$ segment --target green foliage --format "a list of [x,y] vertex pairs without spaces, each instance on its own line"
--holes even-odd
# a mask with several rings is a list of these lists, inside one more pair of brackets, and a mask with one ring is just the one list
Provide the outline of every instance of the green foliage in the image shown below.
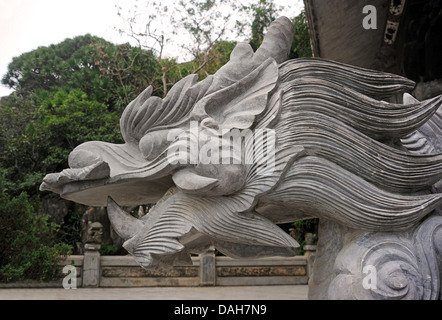
[[[2,171],[2,196],[0,204],[0,237],[2,254],[0,268],[0,281],[14,281],[28,279],[49,280],[57,276],[59,256],[66,254],[81,238],[81,212],[71,210],[60,227],[51,223],[48,216],[35,213],[43,210],[38,188],[45,174],[66,169],[68,155],[76,146],[86,141],[97,140],[118,143],[122,142],[119,126],[120,113],[130,100],[151,83],[146,74],[155,64],[150,64],[150,54],[126,45],[115,46],[101,39],[87,35],[47,47],[43,47],[15,58],[3,79],[16,91],[0,102],[0,167]],[[40,69],[35,67],[44,63],[45,67]]]
[[306,234],[308,233],[312,233],[317,234],[318,230],[318,222],[319,222],[317,218],[312,218],[314,219],[310,219],[300,220],[293,223],[292,226],[294,229],[295,240],[299,243],[300,246],[299,251],[299,255],[303,255],[304,253],[304,246],[306,242]]
[[2,78],[2,83],[9,86],[10,88],[24,92],[31,92],[36,89],[43,89],[48,90],[52,87],[60,87],[68,84],[82,87],[82,84],[78,82],[87,79],[92,80],[90,76],[95,67],[94,61],[96,57],[96,53],[92,45],[95,42],[103,40],[87,35],[82,37],[78,37],[74,39],[68,39],[57,45],[52,45],[48,47],[42,47],[13,59],[12,63],[9,65],[7,74]]
[[101,247],[99,251],[100,255],[106,256],[113,255],[117,255],[118,253],[118,248],[117,248],[114,246],[105,242],[103,243],[101,243]]
[[161,68],[150,51],[145,51],[127,44],[115,45],[100,38],[89,35],[76,37],[48,47],[42,47],[14,58],[8,67],[8,71],[2,79],[2,83],[19,92],[23,95],[28,95],[34,93],[38,90],[50,91],[55,88],[79,89],[85,93],[89,99],[106,104],[110,110],[116,110],[121,111],[140,92],[149,85],[161,88],[160,74]]
[[57,234],[57,238],[59,242],[65,243],[75,248],[76,248],[77,243],[82,241],[82,222],[83,210],[78,209],[76,210],[70,210],[67,214],[63,221],[60,225]]
[[300,228],[305,232],[314,232],[317,225],[317,219],[315,218],[313,219],[309,219],[301,220],[297,221],[292,224],[294,228]]
[[153,95],[163,96],[162,78],[162,66],[153,54],[151,50],[144,50],[138,47],[133,47],[128,44],[114,45],[108,43],[102,44],[98,43],[94,45],[99,57],[94,63],[98,71],[99,77],[93,84],[96,88],[99,88],[106,92],[107,100],[92,96],[85,89],[81,89],[88,94],[88,97],[106,104],[119,113],[142,91],[150,85],[154,88]]
[[236,45],[236,42],[230,41],[219,41],[213,46],[209,52],[205,54],[207,59],[207,60],[203,65],[199,62],[203,60],[202,56],[200,60],[194,60],[179,65],[174,71],[169,74],[171,78],[177,81],[189,74],[194,73],[198,74],[198,81],[202,80],[209,75],[216,73],[216,71],[229,61],[231,53]]
[[[9,186],[11,194],[17,195],[24,191],[32,195],[38,193],[38,187],[44,175],[50,172],[60,171],[67,167],[67,159],[69,154],[75,147],[84,142],[94,140],[99,140],[117,143],[122,141],[118,126],[119,116],[115,113],[109,111],[106,105],[89,99],[86,93],[78,89],[61,89],[50,92],[38,89],[32,98],[32,104],[39,106],[32,108],[35,112],[29,115],[20,108],[7,106],[0,108],[0,118],[4,123],[9,124],[12,128],[11,132],[5,130],[0,132],[0,140],[3,146],[0,161],[0,165],[7,169],[7,178],[12,182]],[[25,121],[17,119],[16,109],[18,114],[24,113]]]
[[111,142],[118,142],[120,133],[118,127],[119,117],[114,113],[109,112],[106,105],[90,99],[85,92],[76,89],[68,91],[64,90],[55,91],[45,98],[41,103],[36,115],[36,120],[33,125],[28,127],[29,130],[41,132],[50,135],[51,145],[62,148],[67,147],[71,150],[81,143],[87,141],[100,139],[101,140]]
[[312,51],[309,33],[308,27],[308,23],[306,18],[305,11],[302,11],[298,16],[293,19],[294,31],[294,37],[289,58],[290,59],[305,57],[312,57]]
[[60,259],[70,253],[71,247],[65,244],[55,242],[55,232],[58,230],[56,225],[48,222],[48,216],[36,214],[27,194],[23,193],[18,196],[11,199],[7,196],[4,181],[3,171],[0,177],[0,187],[1,191],[0,200],[0,253],[0,281],[5,282],[15,281],[27,279],[42,280],[50,280],[55,279],[60,276]]
[[265,31],[270,24],[275,18],[277,11],[274,5],[273,1],[259,0],[258,4],[252,4],[248,9],[253,11],[254,18],[251,26],[252,34],[251,39],[249,43],[255,51],[258,49],[262,42],[264,37]]
[[[264,38],[265,33],[268,27],[277,16],[281,9],[278,9],[272,0],[259,0],[258,2],[247,6],[243,6],[241,10],[246,13],[252,12],[253,20],[250,26],[251,36],[249,43],[255,51],[259,48]],[[304,57],[311,57],[312,53],[307,19],[304,10],[300,14],[292,19],[294,27],[294,38],[292,44],[291,50],[289,55],[289,59]],[[238,21],[238,33],[244,32],[246,24]]]

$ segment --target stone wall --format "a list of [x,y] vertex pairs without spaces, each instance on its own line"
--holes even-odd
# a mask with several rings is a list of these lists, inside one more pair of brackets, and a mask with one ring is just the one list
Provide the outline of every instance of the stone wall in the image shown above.
[[99,244],[86,244],[85,255],[73,255],[68,257],[61,263],[61,267],[71,270],[75,269],[75,273],[65,272],[67,278],[49,282],[25,281],[17,283],[0,283],[0,288],[14,288],[21,287],[25,288],[40,287],[63,287],[64,282],[73,283],[71,279],[75,278],[75,287],[105,287],[109,288],[120,287],[158,287],[175,286],[180,287],[213,286],[243,286],[266,285],[306,285],[310,276],[316,252],[316,245],[305,246],[306,252],[303,256],[287,257],[274,257],[255,259],[233,259],[228,257],[215,255],[215,250],[210,250],[203,254],[192,258],[192,266],[176,266],[168,270],[152,271],[142,269],[132,256],[99,256]]
[[[151,271],[141,268],[136,262],[132,256],[101,256],[97,265],[96,255],[87,256],[92,252],[85,251],[85,256],[71,256],[66,259],[65,265],[74,264],[77,269],[77,287],[140,287],[163,286],[234,286],[273,285],[286,285],[307,284],[309,276],[309,255],[287,258],[281,257],[244,260],[239,260],[221,256],[215,256],[214,251],[209,251],[205,254],[192,258],[193,266],[176,266],[166,271]],[[95,265],[95,271],[90,268]]]

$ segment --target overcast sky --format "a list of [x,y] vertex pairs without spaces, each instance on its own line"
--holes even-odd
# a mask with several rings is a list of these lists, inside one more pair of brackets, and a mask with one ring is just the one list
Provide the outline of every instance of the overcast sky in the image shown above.
[[[12,62],[12,58],[40,47],[58,43],[65,39],[89,33],[103,38],[114,43],[128,42],[113,29],[120,21],[117,15],[116,5],[127,7],[133,5],[134,0],[0,0],[0,79],[6,73],[8,64]],[[302,0],[275,0],[274,2],[281,5],[288,4],[295,5],[297,12],[302,5]],[[12,91],[0,84],[0,97],[8,94]]]

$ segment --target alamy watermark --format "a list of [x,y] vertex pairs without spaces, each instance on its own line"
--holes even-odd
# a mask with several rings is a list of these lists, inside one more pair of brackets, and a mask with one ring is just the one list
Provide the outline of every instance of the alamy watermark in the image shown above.
[[276,134],[274,130],[266,128],[258,129],[213,129],[205,127],[201,127],[197,121],[191,121],[188,130],[178,129],[174,129],[168,132],[167,140],[172,143],[169,147],[167,153],[168,162],[172,164],[206,164],[225,165],[236,164],[251,165],[258,164],[257,174],[268,174],[273,172],[275,164]]
[[376,30],[377,28],[377,10],[375,6],[373,5],[367,5],[363,7],[362,13],[367,15],[362,19],[362,24],[363,28],[367,30],[372,29]]
[[77,289],[77,271],[75,266],[71,265],[66,265],[63,269],[63,274],[67,274],[63,279],[62,284],[64,289],[68,290],[73,289]]
[[365,265],[363,269],[363,274],[368,274],[363,278],[362,283],[362,285],[364,289],[371,290],[376,290],[377,288],[377,270],[375,266],[371,265]]

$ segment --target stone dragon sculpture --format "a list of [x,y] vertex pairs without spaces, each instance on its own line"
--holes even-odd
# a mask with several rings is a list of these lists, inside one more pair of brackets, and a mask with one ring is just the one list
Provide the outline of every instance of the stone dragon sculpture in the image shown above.
[[[228,63],[217,72],[197,83],[197,75],[190,75],[177,82],[164,99],[151,96],[152,88],[148,88],[126,107],[119,122],[125,143],[120,145],[96,141],[84,143],[73,150],[69,157],[69,169],[46,175],[40,189],[59,193],[63,198],[92,206],[107,206],[109,217],[117,233],[126,240],[124,246],[143,268],[156,268],[191,262],[190,254],[204,251],[213,245],[224,254],[234,257],[290,256],[297,253],[298,243],[276,225],[311,217],[320,218],[318,252],[309,286],[309,299],[440,299],[442,234],[442,217],[439,211],[442,199],[438,184],[442,176],[442,114],[438,112],[442,96],[420,102],[405,92],[413,89],[415,83],[402,77],[316,58],[287,59],[293,37],[293,27],[289,19],[282,17],[272,23],[260,48],[255,53],[247,43],[237,44]],[[156,204],[147,215],[137,220],[119,206],[134,206],[149,203]],[[375,285],[364,286],[367,265],[376,270]],[[389,103],[381,100],[404,93],[404,104]]]

